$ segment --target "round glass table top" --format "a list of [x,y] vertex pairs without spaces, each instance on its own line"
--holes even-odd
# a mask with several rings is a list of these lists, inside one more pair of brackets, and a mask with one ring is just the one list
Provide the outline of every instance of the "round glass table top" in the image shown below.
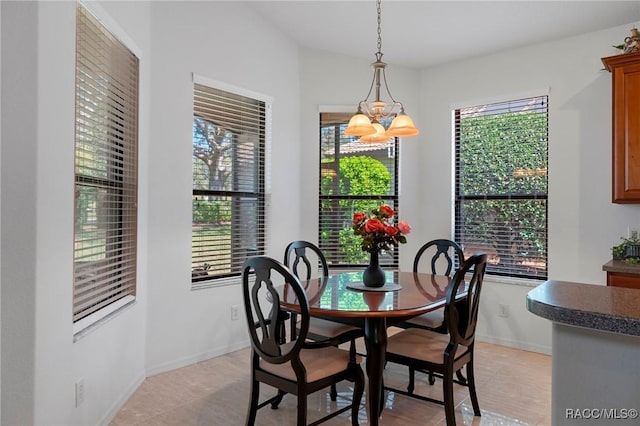
[[[362,282],[362,271],[352,271],[340,272],[332,271],[329,277],[325,279],[313,279],[300,281],[306,290],[309,301],[311,314],[318,314],[326,316],[352,317],[375,316],[406,316],[417,315],[444,306],[450,281],[450,277],[422,273],[386,271],[387,283],[394,283],[399,285],[400,289],[389,291],[379,291],[375,289],[371,291],[349,288],[351,284]],[[288,285],[284,284],[281,304],[285,307],[295,310],[298,304],[292,291],[287,291]]]

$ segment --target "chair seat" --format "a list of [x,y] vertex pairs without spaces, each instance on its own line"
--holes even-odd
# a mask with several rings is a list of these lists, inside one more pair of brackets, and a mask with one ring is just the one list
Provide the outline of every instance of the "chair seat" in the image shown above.
[[420,327],[434,329],[442,327],[444,324],[444,309],[439,309],[418,316],[405,321],[406,324],[415,326]]
[[[388,341],[387,352],[393,354],[434,364],[444,364],[444,353],[450,339],[448,334],[444,334],[422,329],[415,328],[411,328],[400,332],[390,337]],[[458,358],[467,352],[467,348],[459,345],[456,354],[456,358]]]
[[[300,353],[300,359],[305,367],[307,375],[306,382],[314,382],[338,373],[347,369],[349,361],[349,352],[331,346],[326,348],[314,349],[302,349]],[[290,362],[286,362],[281,364],[272,364],[260,359],[259,364],[260,368],[271,373],[287,379],[293,381],[297,380],[293,369]],[[355,363],[361,364],[361,356],[356,356]]]
[[352,331],[355,332],[362,330],[357,327],[319,318],[310,318],[308,337],[314,340],[331,339],[338,337]]

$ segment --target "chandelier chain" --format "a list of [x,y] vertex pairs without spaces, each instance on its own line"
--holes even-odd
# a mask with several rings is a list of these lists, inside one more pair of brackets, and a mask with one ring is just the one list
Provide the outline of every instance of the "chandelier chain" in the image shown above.
[[[391,94],[387,82],[385,69],[387,64],[382,59],[381,0],[376,0],[377,18],[377,44],[376,61],[371,64],[375,70],[369,91],[364,99],[358,103],[357,112],[352,116],[344,133],[350,136],[361,136],[360,142],[368,143],[386,142],[391,137],[409,137],[419,135],[418,130],[409,116],[405,113],[403,104],[395,100]],[[387,129],[379,122],[381,118],[388,118],[392,115],[396,115]],[[391,100],[391,105],[381,99],[381,89],[384,89]],[[369,99],[375,89],[375,99],[369,103]]]
[[381,0],[377,0],[377,49],[377,53],[381,55],[381,48],[382,44],[381,35]]

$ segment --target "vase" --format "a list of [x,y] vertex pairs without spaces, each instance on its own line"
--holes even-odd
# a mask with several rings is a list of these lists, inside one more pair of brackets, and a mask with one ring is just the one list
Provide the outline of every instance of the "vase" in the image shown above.
[[363,276],[363,282],[366,287],[378,288],[383,286],[386,280],[385,273],[379,265],[379,260],[378,255],[380,254],[376,251],[370,253],[370,262],[364,271]]
[[363,294],[363,299],[371,311],[375,311],[379,310],[379,309],[386,297],[386,292],[380,291],[364,291]]

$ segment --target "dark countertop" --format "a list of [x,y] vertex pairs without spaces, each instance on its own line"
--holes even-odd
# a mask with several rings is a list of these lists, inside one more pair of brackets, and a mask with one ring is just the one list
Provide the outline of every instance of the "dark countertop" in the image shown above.
[[640,264],[630,264],[622,260],[611,260],[601,267],[603,271],[619,273],[632,274],[636,274],[640,275]]
[[527,309],[534,314],[558,323],[634,336],[640,336],[640,290],[635,289],[549,280],[529,292],[527,296]]

